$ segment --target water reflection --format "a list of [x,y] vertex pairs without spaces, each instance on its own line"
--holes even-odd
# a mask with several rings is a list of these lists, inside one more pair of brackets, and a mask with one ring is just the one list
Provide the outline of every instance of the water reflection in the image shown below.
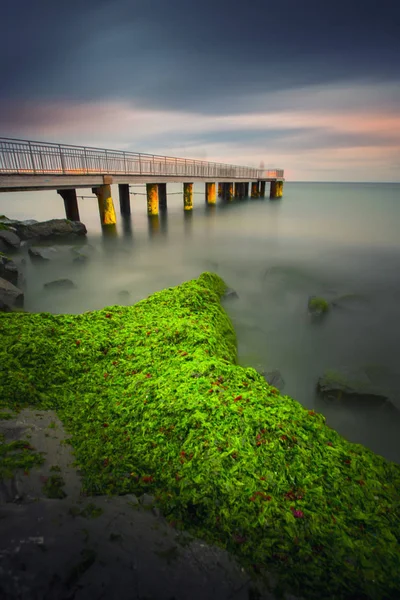
[[121,215],[120,219],[121,217],[122,229],[124,238],[132,238],[132,224],[131,215]]
[[192,233],[193,225],[193,211],[184,211],[183,215],[184,225],[184,231],[185,235],[189,235]]

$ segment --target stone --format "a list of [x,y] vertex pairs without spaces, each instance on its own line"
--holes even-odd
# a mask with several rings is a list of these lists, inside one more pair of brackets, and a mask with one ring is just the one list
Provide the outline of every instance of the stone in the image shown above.
[[118,295],[121,300],[128,300],[130,296],[130,292],[126,290],[122,290],[118,292]]
[[11,308],[15,307],[22,308],[24,300],[24,295],[22,291],[10,282],[5,279],[0,277],[0,299],[1,305]]
[[60,279],[45,283],[43,287],[46,289],[71,289],[76,288],[76,286],[72,280],[65,278],[64,279]]
[[0,277],[8,281],[17,287],[18,281],[18,270],[16,265],[11,259],[6,256],[0,255]]
[[135,505],[139,505],[139,501],[136,495],[132,494],[128,494],[124,496],[124,497],[128,503],[137,506]]
[[145,493],[139,498],[140,504],[142,504],[144,506],[151,506],[155,504],[155,497],[146,493]]
[[364,369],[352,369],[344,367],[336,370],[326,370],[322,376],[318,379],[317,386],[318,392],[328,399],[335,400],[356,401],[362,406],[366,406],[390,408],[395,409],[389,398],[389,393],[384,389],[374,384]]
[[52,247],[43,247],[31,246],[28,250],[30,257],[34,260],[43,261],[47,261],[57,257],[58,253],[56,249]]
[[264,378],[267,382],[270,385],[278,389],[278,390],[282,390],[285,384],[285,383],[281,374],[279,370],[275,369],[267,372],[262,372],[262,374]]
[[227,288],[227,289],[224,294],[223,298],[226,299],[238,299],[239,297],[236,291],[231,288]]
[[14,249],[18,249],[20,246],[21,241],[19,237],[13,231],[7,230],[0,230],[0,239],[9,247]]
[[25,240],[34,238],[43,240],[55,238],[60,238],[73,239],[79,236],[86,235],[87,230],[84,224],[80,222],[71,221],[66,219],[53,219],[45,222],[19,221],[12,221],[7,222],[7,225],[11,225],[15,228],[20,239]]
[[320,316],[328,312],[329,308],[329,303],[323,298],[315,296],[310,296],[308,303],[308,311],[311,316]]

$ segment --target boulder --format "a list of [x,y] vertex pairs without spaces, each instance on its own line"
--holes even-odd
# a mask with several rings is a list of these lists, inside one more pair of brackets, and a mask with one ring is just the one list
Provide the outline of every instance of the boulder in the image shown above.
[[9,230],[0,230],[0,240],[6,244],[6,246],[7,246],[13,249],[18,249],[20,246],[21,241],[19,237],[13,231]]
[[18,281],[18,270],[16,265],[11,259],[4,255],[0,255],[0,277],[8,281],[14,285],[17,285]]
[[328,370],[318,379],[317,388],[320,394],[329,399],[351,401],[356,401],[362,406],[370,406],[377,407],[394,408],[389,398],[389,393],[372,382],[370,377],[364,369],[360,369],[341,368],[334,370]]
[[0,278],[0,303],[3,307],[5,305],[10,308],[16,307],[19,308],[23,307],[24,296],[23,292],[18,288],[10,282],[3,278]]
[[71,251],[74,257],[74,262],[77,263],[85,263],[96,251],[96,250],[92,245],[88,244],[83,246],[77,247],[72,247]]
[[8,221],[6,225],[11,225],[15,228],[20,239],[25,240],[34,238],[42,240],[56,238],[73,239],[79,236],[86,235],[87,231],[85,225],[80,222],[71,221],[66,219],[53,219],[45,222],[17,221]]
[[308,303],[308,311],[311,316],[320,316],[328,312],[329,308],[329,302],[323,298],[315,296],[310,296]]
[[69,289],[76,288],[76,286],[72,280],[66,278],[64,279],[60,279],[45,283],[43,287],[46,289]]
[[237,293],[234,289],[228,287],[224,294],[223,298],[226,299],[238,299],[239,297]]
[[276,388],[281,391],[283,388],[285,384],[282,376],[279,370],[275,369],[268,372],[263,372],[261,373],[268,384]]
[[31,246],[28,250],[29,255],[33,260],[40,261],[48,261],[54,258],[56,258],[58,253],[56,249],[52,247],[43,247]]
[[130,296],[130,292],[126,290],[122,290],[118,292],[118,296],[121,300],[126,301],[128,301]]

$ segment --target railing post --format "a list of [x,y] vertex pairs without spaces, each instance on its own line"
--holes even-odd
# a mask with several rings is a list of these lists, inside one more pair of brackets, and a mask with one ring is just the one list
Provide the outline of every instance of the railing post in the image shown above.
[[63,174],[65,174],[65,167],[64,158],[61,150],[61,146],[60,144],[58,145],[60,157],[62,170]]
[[32,168],[35,175],[36,173],[36,169],[34,161],[33,153],[32,151],[31,142],[29,141],[28,143],[30,156],[32,165]]
[[86,170],[86,174],[88,174],[89,173],[87,157],[86,147],[84,147],[84,165]]
[[139,172],[141,176],[142,173],[141,157],[141,156],[140,152],[139,154]]
[[178,175],[177,162],[177,158],[175,158],[175,175]]
[[127,174],[126,161],[126,155],[124,150],[123,154],[124,164],[124,172],[125,176]]

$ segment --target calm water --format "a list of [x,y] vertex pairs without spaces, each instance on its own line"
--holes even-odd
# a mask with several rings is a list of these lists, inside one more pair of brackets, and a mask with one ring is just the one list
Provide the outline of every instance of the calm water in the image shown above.
[[[195,277],[205,270],[216,271],[239,293],[239,299],[225,304],[236,328],[241,363],[265,369],[279,368],[285,381],[284,392],[302,403],[325,414],[328,424],[353,441],[362,443],[389,459],[400,463],[400,423],[391,417],[359,407],[323,402],[315,395],[316,381],[325,368],[379,366],[383,383],[391,388],[394,402],[400,410],[400,343],[400,184],[327,184],[285,183],[283,200],[242,200],[206,208],[202,184],[195,184],[195,206],[192,214],[184,215],[179,185],[171,184],[168,190],[168,213],[157,222],[147,220],[145,195],[132,196],[132,217],[124,222],[119,215],[116,231],[108,236],[102,235],[95,197],[79,200],[81,219],[88,228],[87,242],[94,248],[86,265],[74,265],[69,247],[60,248],[59,257],[48,264],[34,265],[26,258],[26,286],[25,305],[28,310],[77,313],[119,303],[118,292],[128,290],[133,303],[156,291]],[[64,217],[63,201],[55,192],[0,193],[0,212],[12,218],[45,220]],[[343,308],[334,308],[324,320],[318,323],[310,321],[306,310],[309,295],[321,295],[329,299],[346,294],[356,294]],[[43,293],[43,283],[59,277],[70,277],[78,286],[77,290]],[[118,206],[117,189],[113,189],[116,210]],[[82,195],[90,195],[90,190],[78,190]],[[133,190],[144,195],[143,186]]]

